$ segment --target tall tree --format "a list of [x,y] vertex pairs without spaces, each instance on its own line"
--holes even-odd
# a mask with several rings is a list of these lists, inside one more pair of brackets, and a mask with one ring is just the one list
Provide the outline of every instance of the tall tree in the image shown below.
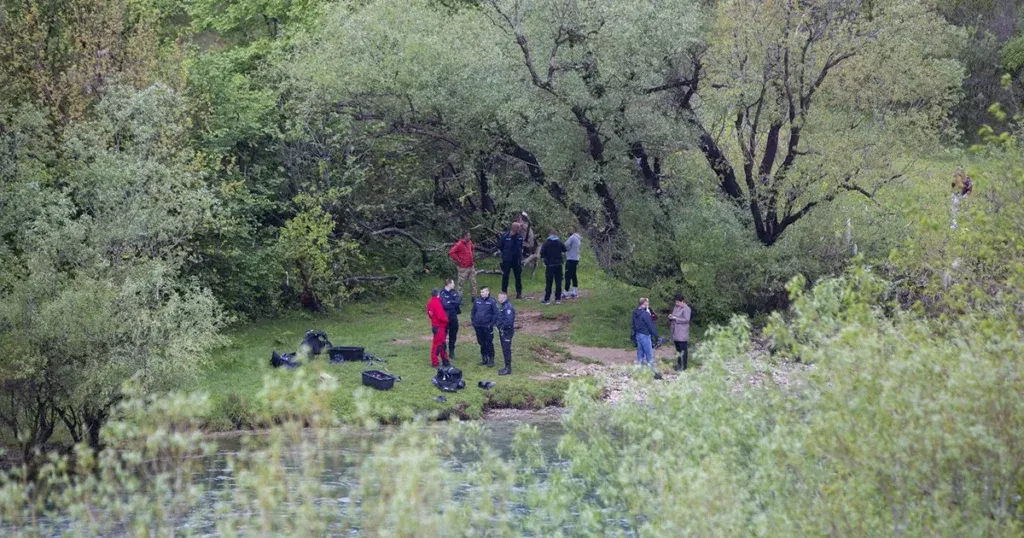
[[727,0],[719,3],[709,46],[690,50],[688,65],[661,85],[649,88],[648,92],[670,92],[672,104],[697,130],[700,149],[725,195],[749,211],[758,239],[767,246],[776,243],[786,229],[814,210],[848,191],[873,198],[884,185],[902,176],[916,151],[937,144],[950,107],[954,103],[963,71],[951,55],[957,33],[923,2],[908,0],[866,1],[825,0],[765,2],[753,0]]

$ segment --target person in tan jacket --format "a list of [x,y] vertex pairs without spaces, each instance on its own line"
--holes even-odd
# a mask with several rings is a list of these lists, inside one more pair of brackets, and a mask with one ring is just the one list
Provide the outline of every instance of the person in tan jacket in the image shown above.
[[675,306],[669,317],[672,338],[678,355],[676,369],[678,371],[687,369],[688,353],[688,347],[691,313],[691,308],[686,303],[682,294],[677,294],[675,298]]

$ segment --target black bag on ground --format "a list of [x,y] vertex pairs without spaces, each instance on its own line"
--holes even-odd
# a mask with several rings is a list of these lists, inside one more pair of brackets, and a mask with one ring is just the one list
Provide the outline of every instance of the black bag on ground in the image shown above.
[[320,355],[323,351],[332,347],[332,345],[324,331],[318,331],[308,330],[301,344],[301,348],[305,349],[310,356]]
[[297,353],[290,353],[280,354],[273,350],[270,363],[273,368],[285,367],[290,369],[300,366],[300,362],[295,359]]
[[443,391],[450,392],[455,392],[465,387],[465,383],[462,377],[462,371],[454,367],[447,367],[441,366],[437,370],[436,376],[432,380],[433,384]]

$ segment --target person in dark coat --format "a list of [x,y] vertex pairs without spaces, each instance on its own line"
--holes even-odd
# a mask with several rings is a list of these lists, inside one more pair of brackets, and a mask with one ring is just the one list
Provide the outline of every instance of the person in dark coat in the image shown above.
[[499,242],[499,248],[502,259],[502,284],[501,291],[507,293],[509,277],[510,273],[514,274],[517,299],[521,297],[522,289],[522,284],[521,280],[522,270],[523,239],[519,222],[513,222],[508,232],[503,235]]
[[459,322],[458,315],[461,314],[462,295],[455,289],[456,285],[452,279],[446,281],[444,289],[440,293],[439,297],[443,307],[448,317],[447,333],[448,339],[448,353],[451,360],[455,360],[455,346],[459,329]]
[[516,313],[514,307],[508,298],[506,293],[503,292],[498,295],[498,311],[496,325],[499,331],[499,338],[503,354],[505,367],[498,372],[498,376],[511,375],[512,341],[514,335],[515,317]]
[[471,315],[471,322],[475,330],[481,353],[482,360],[480,366],[494,366],[494,353],[493,336],[498,314],[498,305],[494,298],[489,297],[489,290],[486,286],[480,290],[480,296],[474,299]]
[[567,250],[565,245],[555,233],[550,234],[540,250],[541,258],[546,266],[545,283],[545,293],[542,304],[548,304],[551,297],[552,289],[552,285],[554,284],[555,303],[560,305],[562,293],[562,269],[563,253]]
[[632,323],[637,345],[637,362],[639,366],[650,366],[656,379],[660,379],[661,377],[656,368],[654,360],[653,343],[658,340],[657,330],[652,317],[649,307],[649,302],[647,298],[640,298],[637,309],[634,310],[632,316]]
[[426,308],[427,314],[430,320],[433,334],[430,357],[432,366],[436,368],[439,366],[438,361],[439,356],[443,361],[443,365],[447,367],[449,364],[448,356],[445,348],[445,339],[448,322],[447,315],[439,298],[440,290],[434,289],[431,294],[431,298],[427,304]]

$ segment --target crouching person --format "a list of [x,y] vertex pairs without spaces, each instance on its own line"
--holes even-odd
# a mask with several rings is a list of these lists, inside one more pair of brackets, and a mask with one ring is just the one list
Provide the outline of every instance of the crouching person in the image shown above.
[[504,368],[498,371],[498,375],[508,375],[512,373],[511,367],[512,349],[512,341],[514,334],[515,314],[515,310],[506,293],[502,292],[498,297],[499,302],[496,327],[499,329],[499,337],[504,359]]

